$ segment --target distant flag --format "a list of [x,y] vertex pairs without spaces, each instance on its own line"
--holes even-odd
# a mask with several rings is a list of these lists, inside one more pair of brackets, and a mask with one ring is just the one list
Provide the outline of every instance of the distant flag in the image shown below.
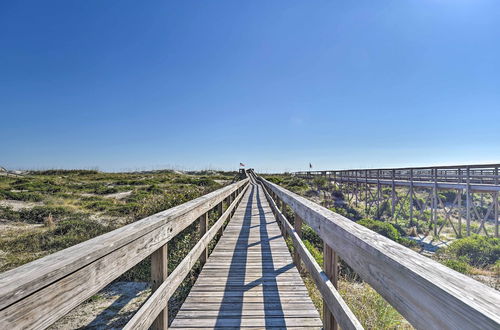
[[312,169],[312,167],[313,167],[311,163],[309,163],[309,168]]
[[240,167],[244,167],[246,165],[240,162]]

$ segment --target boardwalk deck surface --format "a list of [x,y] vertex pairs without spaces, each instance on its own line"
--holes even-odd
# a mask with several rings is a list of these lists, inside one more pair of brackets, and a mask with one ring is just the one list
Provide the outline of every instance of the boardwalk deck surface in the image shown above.
[[242,327],[263,328],[322,328],[320,316],[312,303],[305,286],[293,262],[285,242],[261,187],[252,183],[245,194],[233,217],[226,228],[223,236],[210,256],[191,291],[172,324],[171,328],[238,328]]

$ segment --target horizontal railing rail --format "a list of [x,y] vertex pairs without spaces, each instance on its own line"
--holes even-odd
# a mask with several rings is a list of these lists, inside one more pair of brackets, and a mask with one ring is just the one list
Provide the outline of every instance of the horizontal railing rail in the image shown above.
[[[368,283],[380,294],[416,328],[429,329],[498,329],[500,325],[500,293],[493,289],[413,251],[346,218],[281,187],[260,177],[260,180],[278,204],[283,203],[292,209],[296,217],[301,219],[311,227],[323,241],[326,247],[325,252],[336,254],[352,267],[361,278]],[[340,320],[341,314],[335,316]]]
[[[215,237],[215,233],[221,230],[224,223],[232,213],[248,185],[250,179],[246,178],[237,182],[183,204],[158,213],[105,234],[6,272],[0,274],[0,329],[38,329],[48,327],[75,307],[96,293],[119,276],[146,258],[152,256],[152,270],[153,294],[130,322],[146,327],[155,322],[157,328],[166,328],[167,316],[165,299],[159,302],[158,297],[169,297],[182,281],[199,257],[206,261],[208,243]],[[200,222],[200,240],[172,274],[167,277],[167,243],[198,218]],[[212,228],[208,230],[208,212],[215,209],[219,210],[222,215]],[[224,200],[229,206],[223,214],[222,209]]]
[[[471,184],[490,185],[482,188],[481,190],[491,190],[498,191],[492,185],[497,187],[500,183],[500,164],[488,164],[484,165],[461,165],[455,166],[425,167],[381,169],[361,169],[339,170],[309,171],[295,172],[294,175],[305,178],[312,178],[318,176],[325,176],[335,181],[348,179],[359,181],[374,179],[381,179],[415,181],[422,181],[446,183]],[[451,189],[449,188],[443,187],[443,189]]]

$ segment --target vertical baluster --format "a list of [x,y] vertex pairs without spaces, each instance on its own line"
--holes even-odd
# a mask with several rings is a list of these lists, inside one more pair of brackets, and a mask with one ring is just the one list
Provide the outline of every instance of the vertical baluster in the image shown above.
[[[222,217],[223,211],[223,204],[221,201],[217,206],[216,208],[218,213],[219,219],[221,215]],[[224,228],[224,224],[219,230],[219,232],[218,232],[221,237],[223,234]]]
[[[499,238],[499,195],[498,191],[493,194],[494,196],[494,212],[495,230],[495,237]],[[499,173],[499,168],[495,166],[494,176],[495,174],[495,185],[497,185],[498,187],[499,181],[499,177],[498,179]]]
[[467,236],[470,236],[470,228],[471,216],[470,212],[471,208],[471,204],[470,183],[470,168],[468,165],[466,168],[466,228]]
[[[326,274],[336,289],[338,286],[338,258],[336,253],[331,247],[324,243],[324,270]],[[325,330],[338,330],[338,325],[334,317],[329,310],[325,301],[323,301],[323,321]]]
[[[295,213],[294,220],[294,229],[297,234],[301,239],[302,237],[302,224],[303,222],[301,218],[296,214]],[[300,273],[301,270],[301,264],[300,257],[299,253],[298,253],[295,248],[294,255],[294,262]]]
[[[199,217],[199,236],[200,238],[204,236],[208,228],[208,213],[206,213]],[[208,258],[208,248],[206,248],[202,253],[199,260],[200,260],[202,266],[203,266]]]
[[[410,169],[410,188],[409,195],[410,193],[409,200],[409,208],[410,226],[414,225],[413,224],[413,198],[414,194],[413,179],[413,169]],[[418,220],[417,222],[417,231],[418,229]]]
[[[168,273],[167,263],[168,261],[168,251],[167,244],[166,244],[151,254],[151,282],[152,292],[156,291],[161,284],[167,279]],[[167,329],[168,325],[168,305],[157,317],[152,324],[151,328],[155,330],[162,330]]]

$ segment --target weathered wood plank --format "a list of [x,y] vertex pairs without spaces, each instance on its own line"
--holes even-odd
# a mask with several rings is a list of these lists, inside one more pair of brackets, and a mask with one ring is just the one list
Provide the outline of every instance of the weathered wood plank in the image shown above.
[[171,328],[209,327],[284,327],[289,326],[318,328],[322,325],[318,313],[311,301],[307,291],[283,239],[281,232],[265,198],[263,188],[252,184],[228,225],[222,238],[207,261],[195,284],[172,324]]
[[176,319],[170,328],[201,327],[246,327],[250,326],[255,327],[282,327],[280,328],[289,327],[321,327],[322,323],[319,317],[314,318],[310,317],[306,318],[268,318],[264,317],[246,318],[219,318],[216,317],[212,318],[184,319]]
[[[152,282],[151,284],[152,292],[156,291],[164,280],[166,280],[168,273],[168,251],[167,244],[166,244],[152,254],[151,263],[151,278]],[[167,329],[168,325],[168,308],[164,308],[160,313],[154,321],[152,325],[152,330],[160,330]]]

